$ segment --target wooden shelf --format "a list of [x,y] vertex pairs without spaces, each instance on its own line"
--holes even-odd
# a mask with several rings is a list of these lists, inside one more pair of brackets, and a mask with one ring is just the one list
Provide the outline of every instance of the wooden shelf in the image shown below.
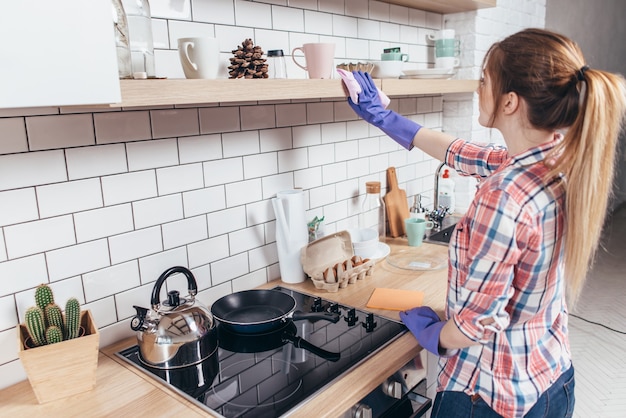
[[496,7],[496,0],[448,0],[444,1],[438,0],[380,0],[380,1],[392,4],[438,13],[445,14],[463,12],[475,10],[482,8]]
[[[323,99],[348,97],[341,80],[296,80],[287,79],[205,80],[165,79],[163,80],[120,80],[122,102],[111,104],[110,107],[136,107],[174,105],[188,105],[208,103],[233,103],[238,102],[292,100]],[[448,80],[430,79],[422,80],[378,79],[374,81],[378,88],[383,90],[388,96],[397,96],[473,92],[477,86],[477,80]]]

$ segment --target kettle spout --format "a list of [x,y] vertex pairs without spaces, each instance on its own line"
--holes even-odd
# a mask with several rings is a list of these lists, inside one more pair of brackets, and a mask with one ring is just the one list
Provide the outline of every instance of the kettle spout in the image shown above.
[[150,328],[146,322],[146,318],[148,313],[148,309],[134,305],[133,306],[136,311],[136,315],[132,319],[130,324],[132,331],[144,331]]

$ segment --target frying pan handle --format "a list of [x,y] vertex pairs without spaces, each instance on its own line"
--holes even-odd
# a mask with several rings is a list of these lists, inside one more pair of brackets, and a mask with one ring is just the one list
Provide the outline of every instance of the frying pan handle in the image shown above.
[[151,297],[151,304],[154,310],[158,310],[160,302],[160,294],[161,288],[166,279],[170,276],[177,273],[182,273],[187,279],[188,285],[188,289],[191,301],[193,301],[194,297],[197,293],[197,283],[191,271],[184,267],[180,266],[176,266],[168,269],[161,274],[157,280],[154,286]]
[[304,349],[328,361],[337,362],[341,357],[340,353],[331,352],[323,349],[299,337],[288,332],[284,332],[283,338],[293,343],[295,347]]
[[294,311],[292,316],[292,320],[295,321],[308,319],[312,320],[313,319],[325,320],[329,321],[333,323],[337,323],[341,317],[340,314],[331,312],[313,312],[307,313],[300,311]]

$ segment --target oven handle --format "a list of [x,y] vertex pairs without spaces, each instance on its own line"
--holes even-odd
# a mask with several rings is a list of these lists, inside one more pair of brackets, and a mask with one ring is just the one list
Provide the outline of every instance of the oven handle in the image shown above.
[[[390,410],[385,411],[381,416],[385,418],[418,418],[423,416],[432,406],[432,400],[421,394],[418,391],[425,394],[426,386],[426,380],[423,379],[396,402]],[[407,407],[407,401],[410,404],[410,408]]]

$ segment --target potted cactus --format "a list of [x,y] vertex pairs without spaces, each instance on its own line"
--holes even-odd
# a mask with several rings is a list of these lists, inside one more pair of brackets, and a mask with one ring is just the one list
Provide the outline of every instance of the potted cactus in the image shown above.
[[39,403],[48,402],[93,389],[95,385],[99,343],[99,333],[89,310],[81,311],[77,298],[71,298],[66,302],[64,314],[55,302],[53,293],[49,286],[42,284],[35,291],[35,305],[26,311],[24,324],[18,325],[19,355],[31,385]]

